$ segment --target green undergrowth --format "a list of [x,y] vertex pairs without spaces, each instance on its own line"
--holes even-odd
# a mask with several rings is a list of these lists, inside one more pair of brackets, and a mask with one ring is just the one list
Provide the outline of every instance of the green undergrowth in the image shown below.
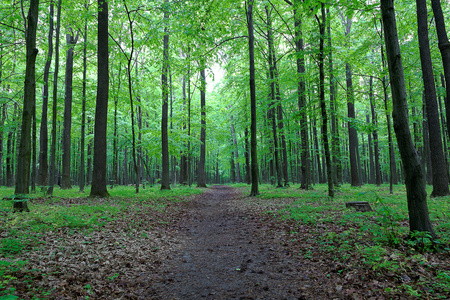
[[[395,289],[384,291],[390,293],[400,293],[416,297],[429,296],[439,298],[450,291],[450,265],[448,261],[450,249],[450,196],[433,198],[428,197],[428,204],[431,220],[438,238],[434,241],[428,233],[420,232],[409,233],[409,226],[405,186],[401,185],[394,186],[394,193],[390,194],[388,185],[379,186],[367,185],[356,188],[346,184],[336,188],[333,200],[327,196],[327,185],[316,185],[310,190],[301,190],[299,184],[284,188],[275,188],[270,185],[260,185],[260,196],[249,198],[250,203],[266,206],[266,213],[281,222],[287,222],[293,228],[306,228],[313,235],[320,250],[330,256],[335,260],[354,268],[367,268],[376,274],[389,274],[400,282]],[[373,211],[369,212],[358,212],[351,208],[346,208],[345,203],[351,201],[368,201]],[[423,270],[418,279],[410,279],[407,275],[413,271]],[[312,256],[312,250],[304,248],[300,254],[307,259]],[[294,241],[297,229],[292,229],[287,233]],[[250,186],[241,188],[246,193],[250,193]],[[431,195],[431,187],[427,187],[427,194]]]
[[61,231],[69,234],[76,231],[89,233],[93,231],[99,231],[107,224],[123,217],[126,213],[143,211],[150,214],[154,212],[160,216],[170,212],[165,209],[172,204],[182,201],[188,201],[190,195],[202,193],[203,190],[194,188],[177,186],[169,190],[160,191],[159,186],[140,188],[140,193],[136,195],[134,186],[117,186],[112,189],[108,188],[111,198],[89,198],[89,188],[82,192],[76,187],[65,190],[55,188],[53,197],[46,196],[39,188],[36,193],[28,195],[28,206],[31,212],[17,213],[12,212],[14,188],[0,188],[0,265],[0,299],[5,299],[14,292],[3,288],[12,280],[16,271],[21,268],[27,262],[18,260],[23,252],[38,250],[43,242],[40,237],[47,232]]

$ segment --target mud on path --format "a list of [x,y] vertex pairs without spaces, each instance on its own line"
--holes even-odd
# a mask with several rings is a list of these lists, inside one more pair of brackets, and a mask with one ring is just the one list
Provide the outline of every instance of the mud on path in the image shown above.
[[[305,272],[308,267],[285,251],[273,232],[263,223],[259,215],[244,206],[246,196],[242,195],[235,189],[225,186],[214,186],[192,200],[189,205],[189,216],[179,223],[178,237],[185,240],[183,248],[177,253],[171,253],[159,269],[157,279],[153,281],[152,287],[146,296],[155,299],[311,299],[330,299],[330,295],[320,290],[320,284],[315,280],[309,279]],[[315,290],[313,298],[310,290]]]

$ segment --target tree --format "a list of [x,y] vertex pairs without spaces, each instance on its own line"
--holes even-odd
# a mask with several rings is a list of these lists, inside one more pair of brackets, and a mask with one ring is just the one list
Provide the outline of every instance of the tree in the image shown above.
[[327,171],[328,191],[329,197],[334,197],[334,191],[332,173],[331,157],[330,152],[328,136],[328,117],[326,109],[325,96],[325,82],[324,59],[324,47],[325,31],[326,21],[325,8],[323,3],[321,3],[321,19],[316,15],[317,20],[319,25],[320,32],[319,61],[319,94],[322,119],[322,125],[321,130],[322,132],[323,146],[325,150],[325,155]]
[[206,157],[206,97],[206,81],[205,66],[206,62],[202,59],[200,63],[200,82],[201,86],[200,87],[201,103],[200,108],[201,112],[200,147],[200,157],[198,166],[197,183],[197,187],[206,187],[205,169]]
[[169,89],[168,79],[169,65],[169,42],[168,19],[168,0],[165,0],[164,5],[166,6],[164,12],[164,17],[165,23],[163,43],[163,53],[162,82],[162,115],[161,128],[162,150],[162,169],[161,190],[166,190],[170,189],[170,168],[169,161],[168,138],[168,111]]
[[39,0],[30,0],[30,5],[26,21],[25,35],[26,43],[26,70],[24,88],[24,94],[22,120],[21,133],[18,157],[17,162],[17,168],[15,190],[17,201],[14,201],[14,211],[28,211],[27,201],[19,195],[29,194],[30,165],[31,161],[31,134],[32,112],[34,112],[36,91],[35,72],[35,66],[38,50],[36,47],[36,33],[38,18]]
[[450,75],[450,45],[446,31],[445,22],[441,6],[440,0],[431,0],[432,7],[436,28],[438,40],[438,46],[441,54],[444,72],[445,83],[446,91],[446,105],[447,131],[450,139]]
[[94,141],[93,173],[92,178],[92,183],[90,197],[109,197],[106,184],[107,140],[107,120],[108,106],[109,84],[109,63],[108,32],[108,3],[104,0],[98,0],[98,41],[97,62],[98,66],[97,75],[97,92],[95,116]]
[[406,92],[403,67],[400,49],[398,39],[397,28],[393,0],[381,0],[381,7],[384,31],[385,31],[385,40],[387,59],[389,70],[393,103],[393,112],[394,128],[396,135],[401,157],[405,171],[405,179],[410,227],[410,232],[419,231],[426,231],[435,236],[429,216],[426,197],[425,184],[425,179],[418,154],[414,146],[409,127]]
[[247,21],[249,48],[249,73],[250,77],[249,82],[250,89],[251,115],[251,151],[251,179],[252,183],[250,197],[254,196],[259,195],[258,182],[257,142],[257,126],[256,103],[255,73],[254,50],[254,39],[253,16],[253,8],[254,0],[249,0],[247,4]]
[[429,44],[428,31],[427,11],[426,0],[416,0],[417,12],[418,36],[424,88],[428,125],[430,148],[430,156],[432,165],[433,183],[433,190],[430,196],[444,196],[450,194],[447,170],[447,165],[445,161],[442,143],[441,131],[439,121],[439,114],[437,106],[436,89],[434,80],[431,56]]
[[51,0],[49,10],[49,23],[48,44],[48,48],[47,57],[44,70],[44,78],[43,95],[42,110],[40,132],[39,162],[38,181],[38,185],[43,187],[47,186],[48,182],[48,128],[47,124],[48,114],[48,101],[49,91],[48,89],[50,69],[53,52],[53,38],[54,24],[53,20],[54,16],[54,4]]
[[51,133],[52,139],[50,158],[49,171],[49,186],[47,192],[48,196],[53,194],[53,187],[55,183],[56,165],[56,154],[57,118],[58,81],[59,69],[59,46],[60,32],[61,10],[61,4],[62,0],[58,1],[57,19],[57,23],[55,41],[55,67],[53,81],[53,89],[52,96],[53,100],[52,109],[52,129]]
[[62,173],[62,181],[61,188],[66,189],[71,188],[71,146],[72,112],[72,97],[73,69],[73,63],[74,47],[78,40],[78,31],[75,37],[73,34],[72,29],[68,28],[71,32],[70,34],[66,34],[66,40],[68,48],[67,53],[66,59],[65,82],[65,91],[64,112],[63,147],[62,166],[63,170]]

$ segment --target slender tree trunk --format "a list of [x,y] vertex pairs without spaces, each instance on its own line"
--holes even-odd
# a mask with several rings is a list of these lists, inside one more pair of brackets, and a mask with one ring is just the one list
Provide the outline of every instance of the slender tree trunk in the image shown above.
[[[3,171],[3,162],[4,154],[3,156],[4,149],[3,145],[4,141],[4,130],[3,130],[6,118],[6,107],[7,107],[6,103],[2,104],[1,105],[1,109],[2,113],[0,121],[0,169],[0,185],[5,185],[5,177]],[[0,54],[1,56],[1,52]]]
[[381,7],[385,37],[386,50],[389,70],[393,102],[393,114],[394,126],[405,172],[406,178],[405,178],[410,226],[410,231],[428,231],[431,235],[435,236],[429,217],[425,187],[425,179],[420,164],[420,160],[413,144],[409,127],[406,92],[400,48],[398,42],[397,28],[393,3],[393,0],[381,0]]
[[304,48],[302,34],[301,10],[299,8],[302,2],[301,0],[294,0],[295,41],[297,61],[296,59],[298,82],[297,90],[300,124],[301,146],[301,166],[302,180],[300,189],[310,190],[311,182],[311,170],[310,161],[311,161],[309,145],[308,128],[306,97],[305,70]]
[[246,126],[244,130],[245,140],[245,153],[244,151],[245,161],[246,179],[246,183],[249,184],[251,184],[251,180],[250,163],[250,146],[248,137],[249,133],[248,131],[248,127]]
[[97,90],[97,94],[95,116],[94,141],[93,173],[92,178],[92,185],[90,195],[92,197],[109,197],[106,180],[107,146],[107,120],[108,106],[109,84],[109,68],[108,27],[108,1],[98,0],[98,53]]
[[233,123],[233,116],[231,116],[231,131],[233,140],[233,144],[235,149],[234,151],[236,162],[235,160],[236,166],[236,170],[237,182],[240,183],[241,181],[240,167],[239,160],[239,156],[237,140]]
[[378,127],[377,116],[376,112],[375,111],[375,107],[373,91],[373,77],[370,77],[370,83],[369,81],[370,86],[369,97],[371,109],[372,120],[372,124],[374,128],[373,133],[372,131],[374,148],[375,168],[375,182],[377,186],[380,186],[382,182],[381,173],[380,159],[379,150],[379,143],[377,127]]
[[[186,150],[182,150],[181,152],[180,165],[180,184],[185,185],[187,185],[187,177],[188,179],[187,172],[187,161]],[[185,75],[183,75],[182,79],[182,83],[183,103],[183,111],[187,110],[186,93],[186,80]],[[183,131],[184,133],[187,129],[187,123],[185,119],[183,121]]]
[[429,44],[428,31],[427,9],[426,0],[416,0],[417,10],[418,36],[422,71],[426,104],[430,146],[430,155],[432,164],[433,180],[433,190],[430,197],[441,196],[445,196],[450,194],[448,177],[442,142],[439,120],[439,115],[437,105],[436,90],[434,80],[431,56]]
[[257,149],[257,125],[256,102],[255,75],[254,48],[254,39],[253,16],[253,8],[254,0],[249,0],[247,10],[247,19],[249,47],[249,82],[250,90],[251,112],[251,171],[252,183],[250,197],[254,196],[259,195],[258,183],[258,172]]
[[197,187],[206,187],[205,169],[206,157],[206,107],[205,103],[206,97],[206,82],[205,67],[205,63],[203,60],[201,63],[200,79],[201,81],[200,95],[201,93],[201,121],[200,144],[200,155],[199,164],[197,172]]
[[43,95],[42,110],[40,131],[39,164],[38,179],[37,183],[43,188],[47,186],[48,182],[48,128],[47,124],[48,114],[48,103],[49,91],[48,87],[49,81],[49,76],[53,51],[53,42],[54,20],[53,22],[54,14],[54,4],[52,0],[49,9],[49,22],[48,45],[47,60],[44,69],[44,78]]
[[[329,50],[328,56],[329,60],[329,73],[330,95],[331,122],[331,145],[332,167],[332,173],[333,181],[334,185],[338,185],[342,184],[342,172],[339,136],[339,131],[338,127],[336,98],[337,92],[337,86],[334,77],[332,52],[331,25],[331,18],[329,16],[327,23],[328,44]],[[330,16],[329,9],[326,9],[326,14]]]
[[331,158],[329,146],[328,133],[328,117],[326,109],[325,96],[325,81],[324,58],[324,47],[325,31],[326,21],[325,8],[323,2],[321,5],[321,21],[316,15],[319,25],[320,34],[319,49],[319,90],[322,121],[321,131],[322,131],[323,146],[325,151],[325,156],[327,173],[328,189],[328,193],[329,197],[334,197],[334,191],[332,173]]
[[30,5],[27,17],[25,30],[26,48],[26,68],[24,88],[24,94],[21,132],[20,141],[18,152],[15,191],[16,199],[14,202],[14,211],[29,211],[26,200],[24,201],[19,195],[29,194],[30,165],[31,161],[31,137],[32,115],[35,110],[36,85],[35,76],[35,64],[38,52],[36,45],[36,34],[38,19],[39,0],[30,0]]
[[[85,18],[84,34],[83,38],[84,42],[83,49],[83,71],[82,104],[81,128],[80,163],[80,168],[79,187],[80,193],[84,191],[86,181],[85,166],[85,138],[86,116],[86,111],[87,89],[87,42],[88,44],[87,37],[88,25],[87,18]],[[88,3],[86,0],[85,7],[87,13],[88,10]]]
[[[164,18],[165,22],[163,44],[163,57],[162,80],[162,99],[163,97],[162,110],[161,135],[162,141],[162,169],[161,190],[165,190],[170,189],[170,171],[169,158],[168,135],[168,107],[169,89],[168,82],[169,60],[169,39],[168,20],[169,18],[167,8],[164,12]],[[165,5],[168,5],[168,0],[165,0]]]
[[62,174],[62,182],[61,189],[71,189],[71,134],[72,112],[72,93],[73,71],[73,60],[74,50],[73,48],[77,42],[78,37],[78,33],[76,37],[70,34],[66,34],[66,41],[69,48],[67,51],[66,61],[65,80],[65,92],[64,113],[63,148],[62,165],[63,169]]
[[[436,28],[438,40],[438,44],[442,59],[444,74],[446,91],[445,104],[446,108],[450,108],[449,102],[450,100],[450,45],[446,31],[445,22],[441,6],[440,0],[431,0],[431,1]],[[447,128],[447,132],[450,140],[450,109],[446,109]]]
[[62,0],[58,0],[57,17],[57,21],[55,43],[55,66],[53,80],[53,89],[52,96],[53,100],[52,109],[52,127],[51,136],[52,140],[50,152],[49,175],[49,186],[47,192],[48,195],[53,195],[53,187],[55,183],[56,177],[56,147],[57,143],[56,139],[57,135],[57,108],[58,88],[59,66],[59,43],[60,37],[61,5]]

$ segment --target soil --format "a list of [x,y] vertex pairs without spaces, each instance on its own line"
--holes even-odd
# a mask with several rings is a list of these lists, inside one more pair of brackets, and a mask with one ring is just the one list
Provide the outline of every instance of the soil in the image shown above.
[[[273,216],[269,211],[276,211],[293,199],[264,200],[243,195],[239,190],[225,186],[212,186],[203,193],[177,203],[157,209],[144,205],[134,204],[118,218],[105,221],[104,227],[94,231],[63,228],[38,236],[38,247],[22,253],[20,259],[27,262],[21,269],[10,274],[11,280],[3,282],[5,288],[14,289],[14,295],[22,299],[243,299],[415,299],[413,293],[432,299],[445,298],[445,289],[430,290],[427,279],[435,277],[439,269],[450,269],[447,255],[424,254],[411,258],[401,258],[394,253],[387,256],[385,261],[404,266],[395,272],[379,270],[366,266],[364,258],[349,241],[345,252],[329,250],[339,249],[346,240],[326,239],[320,238],[332,234],[337,237],[347,229],[345,223],[333,223],[309,225]],[[72,205],[85,204],[83,199],[65,199],[60,205]],[[359,241],[369,245],[372,241]],[[98,199],[99,203],[110,200]]]
[[264,224],[261,215],[245,206],[245,198],[235,189],[225,186],[213,186],[190,202],[189,215],[178,223],[177,237],[186,241],[185,246],[179,252],[170,254],[170,258],[164,262],[159,272],[159,279],[153,282],[151,292],[145,295],[145,286],[142,291],[143,298],[166,299],[332,299],[340,296],[331,294],[321,285],[327,280],[325,273],[321,279],[308,277],[308,273],[314,272],[314,265],[306,264],[286,251],[277,238],[278,234]]

